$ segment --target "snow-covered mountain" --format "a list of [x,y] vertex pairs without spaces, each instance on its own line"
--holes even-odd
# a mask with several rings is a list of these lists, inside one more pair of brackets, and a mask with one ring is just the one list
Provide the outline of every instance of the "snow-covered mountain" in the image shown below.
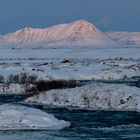
[[127,45],[134,45],[138,46],[136,45],[140,46],[140,32],[123,32],[109,31],[111,32],[107,32],[106,35],[107,35],[112,39],[120,44]]
[[56,25],[49,28],[42,29],[26,28],[16,31],[17,32],[7,34],[3,36],[1,40],[5,40],[5,42],[7,42],[20,45],[33,45],[38,46],[36,45],[47,46],[98,46],[102,47],[107,46],[115,46],[116,44],[115,42],[106,35],[100,31],[92,24],[87,21],[83,20],[79,20],[72,23]]

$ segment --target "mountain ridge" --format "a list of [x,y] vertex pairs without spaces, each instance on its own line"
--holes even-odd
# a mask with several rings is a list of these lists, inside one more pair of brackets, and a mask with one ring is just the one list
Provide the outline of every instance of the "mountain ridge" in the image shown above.
[[102,47],[107,46],[115,46],[116,44],[115,42],[106,35],[99,30],[91,23],[85,20],[80,20],[70,23],[55,25],[51,27],[42,29],[40,28],[36,28],[26,27],[17,31],[13,33],[9,33],[0,38],[5,42],[18,44],[16,45],[33,45],[52,46],[98,46]]
[[133,45],[140,46],[140,32],[136,32],[122,31],[109,31],[107,32],[106,33],[107,37],[108,36],[115,41],[122,45]]

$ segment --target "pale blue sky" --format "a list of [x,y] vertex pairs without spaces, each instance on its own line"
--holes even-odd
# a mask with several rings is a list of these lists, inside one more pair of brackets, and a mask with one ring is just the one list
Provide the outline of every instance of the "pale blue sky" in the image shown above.
[[74,21],[80,19],[84,19],[88,20],[96,25],[99,29],[103,31],[112,30],[121,30],[136,31],[140,31],[140,0],[0,0],[0,34],[4,34],[6,33],[15,31],[19,29],[27,26],[30,27],[46,27],[57,24],[61,23]]

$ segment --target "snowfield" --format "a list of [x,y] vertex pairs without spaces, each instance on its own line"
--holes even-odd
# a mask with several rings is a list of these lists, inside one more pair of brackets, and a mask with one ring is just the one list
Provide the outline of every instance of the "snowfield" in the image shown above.
[[65,128],[63,127],[67,127],[71,124],[70,123],[65,121],[56,119],[53,115],[49,114],[46,113],[40,110],[27,107],[26,107],[19,105],[6,104],[4,105],[0,105],[0,130],[57,130]]
[[53,90],[42,93],[39,94],[33,97],[31,97],[24,101],[27,103],[33,103],[45,105],[53,105],[59,107],[74,107],[90,109],[97,110],[113,110],[132,111],[140,111],[140,88],[132,87],[126,85],[116,84],[92,84],[81,87],[78,87],[71,89],[57,90]]
[[120,79],[129,78],[140,75],[140,49],[136,48],[129,48],[107,49],[74,49],[42,49],[36,50],[32,49],[10,50],[12,49],[1,49],[0,64],[0,74],[7,80],[10,75],[14,75],[22,73],[26,73],[29,75],[37,75],[39,80],[40,79],[48,80],[53,79],[78,80],[113,80]]

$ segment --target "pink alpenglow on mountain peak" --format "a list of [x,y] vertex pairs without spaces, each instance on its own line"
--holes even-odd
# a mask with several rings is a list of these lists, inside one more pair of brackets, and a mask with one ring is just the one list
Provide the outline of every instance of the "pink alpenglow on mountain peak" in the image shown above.
[[116,46],[117,44],[111,39],[106,35],[100,31],[91,23],[85,20],[80,20],[70,23],[57,25],[47,28],[43,29],[35,28],[29,28],[27,27],[17,31],[13,33],[11,33],[4,35],[2,40],[7,43],[10,43],[22,46],[46,46],[86,46],[101,47]]

